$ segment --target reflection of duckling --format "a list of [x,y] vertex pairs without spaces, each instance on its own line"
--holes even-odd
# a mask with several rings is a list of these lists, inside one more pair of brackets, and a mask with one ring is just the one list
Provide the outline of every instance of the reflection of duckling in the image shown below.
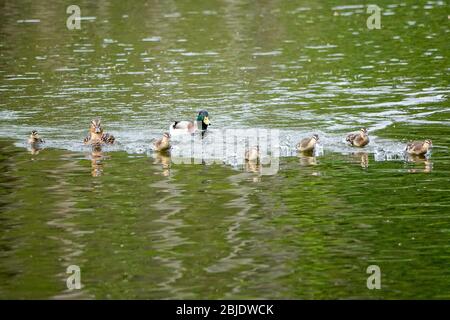
[[366,146],[369,142],[369,138],[367,133],[367,129],[363,128],[361,128],[359,132],[350,134],[347,136],[346,141],[350,143],[353,146],[358,147],[362,147]]
[[[419,164],[419,163],[423,163],[424,164],[424,168],[422,172],[427,173],[431,172],[432,170],[432,163],[424,154],[418,155],[408,154],[406,160],[409,162],[413,162]],[[422,170],[412,169],[407,170],[412,173],[415,173],[420,171]]]
[[211,124],[208,117],[208,113],[206,110],[202,110],[198,113],[196,121],[176,121],[171,124],[169,130],[171,134],[185,133],[189,133],[191,134],[196,132],[197,130],[201,130],[202,134],[206,133],[207,127]]
[[36,145],[44,143],[45,141],[41,138],[36,130],[32,130],[30,135],[28,139],[28,143],[31,145]]
[[163,152],[167,151],[171,148],[170,139],[171,138],[170,134],[166,132],[167,133],[164,133],[162,138],[158,139],[157,140],[153,142],[153,150],[159,152]]
[[296,146],[297,150],[301,152],[313,152],[317,142],[319,139],[318,135],[317,134],[313,134],[310,138],[305,138],[300,141]]
[[424,140],[426,141],[421,142],[415,141],[407,144],[406,149],[405,149],[408,154],[413,155],[425,155],[429,150],[432,146],[432,141],[429,139]]
[[430,173],[432,170],[432,162],[428,159],[427,158],[424,162],[424,172],[426,173]]
[[260,159],[260,153],[259,146],[255,146],[251,147],[245,151],[245,160],[247,161],[254,162],[258,163]]
[[170,153],[161,153],[157,152],[159,153],[154,153],[154,163],[156,164],[160,164],[162,165],[163,173],[161,173],[165,176],[169,176],[170,174],[170,170],[171,158],[169,154]]
[[39,145],[30,145],[30,151],[31,155],[35,155],[39,154],[39,153],[42,149],[43,148]]
[[367,152],[358,152],[353,155],[356,160],[359,160],[362,168],[368,168],[369,163],[369,159],[368,154]]
[[260,171],[260,164],[256,163],[258,162],[251,161],[247,161],[245,164],[245,171],[248,172],[255,173],[259,173]]
[[317,165],[316,157],[309,155],[303,154],[305,153],[300,153],[298,156],[300,160],[300,165],[303,166],[312,166]]
[[109,144],[113,144],[115,140],[114,136],[107,133],[103,133],[103,129],[101,125],[101,121],[99,119],[95,119],[93,120],[92,120],[90,125],[89,134],[84,140],[84,144],[98,144],[100,145],[104,143]]
[[100,145],[94,145],[92,149],[91,158],[92,176],[95,177],[101,176],[103,172],[103,165],[102,161],[104,158],[101,147]]
[[307,152],[301,152],[298,154],[300,165],[300,166],[305,167],[310,167],[312,168],[305,171],[306,172],[313,176],[320,176],[321,172],[316,170],[314,167],[317,166],[317,161],[316,157],[311,154]]

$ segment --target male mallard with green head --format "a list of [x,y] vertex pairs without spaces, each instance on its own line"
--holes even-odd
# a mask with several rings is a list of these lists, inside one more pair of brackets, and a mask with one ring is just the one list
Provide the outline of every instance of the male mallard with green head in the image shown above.
[[296,146],[297,150],[301,152],[312,152],[314,149],[319,139],[319,137],[317,134],[313,134],[310,138],[305,138],[300,141]]
[[104,143],[109,144],[113,144],[115,140],[114,136],[107,133],[103,133],[103,129],[101,125],[101,121],[99,119],[96,119],[92,120],[90,125],[89,134],[84,140],[84,144],[100,144]]
[[362,127],[358,133],[352,133],[347,136],[346,141],[350,143],[353,146],[358,147],[362,147],[366,146],[369,142],[369,138],[368,136],[367,129]]
[[163,134],[162,138],[158,139],[153,142],[153,150],[159,152],[163,152],[168,151],[171,147],[170,139],[171,137],[170,133],[167,132]]
[[429,150],[432,146],[432,140],[428,139],[424,140],[426,141],[416,141],[408,143],[405,150],[408,154],[415,155],[425,155]]
[[30,135],[28,139],[28,143],[31,145],[36,145],[44,143],[45,141],[41,138],[36,130],[32,130]]
[[209,120],[209,113],[205,110],[200,110],[197,116],[196,121],[176,121],[171,124],[169,130],[171,134],[188,133],[192,134],[199,130],[204,134],[206,132],[207,128],[211,124]]

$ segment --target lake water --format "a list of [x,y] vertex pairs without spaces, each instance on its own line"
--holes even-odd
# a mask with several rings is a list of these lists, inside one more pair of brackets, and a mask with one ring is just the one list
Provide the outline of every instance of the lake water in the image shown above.
[[[381,30],[368,30],[366,4],[359,1],[232,1],[80,1],[81,29],[69,30],[66,26],[68,4],[62,1],[9,1],[0,7],[0,220],[0,298],[78,298],[215,299],[254,298],[284,299],[415,298],[450,298],[450,184],[449,27],[448,4],[443,1],[378,1],[381,10]],[[205,152],[214,148],[214,138],[234,129],[277,131],[278,164],[274,173],[261,175],[261,167],[238,163],[233,155],[219,156],[213,164],[197,157],[183,162],[173,156],[155,154],[150,150],[151,140],[161,135],[173,120],[193,120],[200,109],[208,110],[212,124],[204,142]],[[115,136],[118,143],[99,152],[82,145],[92,118],[101,117],[105,130]],[[406,157],[403,152],[407,141],[433,139],[433,151],[422,159]],[[295,143],[314,132],[320,135],[320,149],[311,157],[296,154]],[[345,144],[345,134],[366,126],[372,141],[366,148],[356,150]],[[369,290],[366,285],[368,265],[380,266],[382,290]],[[80,266],[82,290],[67,290],[67,266]],[[31,150],[26,144],[30,130],[38,130],[46,142],[43,150]],[[186,150],[188,146],[175,138],[174,151]]]

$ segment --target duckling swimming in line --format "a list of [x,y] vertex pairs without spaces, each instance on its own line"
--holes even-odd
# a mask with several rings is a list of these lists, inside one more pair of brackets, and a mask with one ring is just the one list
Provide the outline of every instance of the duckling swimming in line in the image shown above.
[[358,133],[352,133],[347,136],[346,141],[350,143],[353,146],[358,147],[362,147],[366,146],[369,142],[369,138],[368,136],[367,129],[362,127]]
[[245,159],[246,161],[255,162],[259,162],[260,156],[260,151],[259,146],[255,146],[251,147],[245,151]]
[[317,134],[313,134],[310,138],[305,138],[300,141],[296,146],[297,150],[301,152],[312,152],[314,149],[318,140],[319,140],[319,136]]
[[166,132],[167,133],[164,133],[162,138],[156,140],[153,144],[153,150],[159,152],[163,152],[168,151],[171,147],[170,140],[171,136],[170,133]]
[[408,154],[415,155],[423,155],[427,153],[432,146],[432,142],[430,139],[426,139],[426,140],[422,142],[418,141],[415,141],[407,144],[406,149],[405,149]]
[[171,124],[169,130],[171,134],[187,133],[192,134],[201,129],[202,135],[206,132],[207,128],[211,124],[208,117],[209,115],[206,110],[202,110],[198,113],[196,121],[176,121]]
[[31,145],[36,145],[44,143],[45,141],[41,138],[36,130],[32,130],[30,135],[28,139],[28,143]]
[[92,120],[90,125],[89,134],[84,140],[84,144],[100,144],[104,143],[109,144],[113,144],[115,140],[114,136],[107,133],[103,133],[103,129],[101,125],[101,121],[99,119],[96,119]]

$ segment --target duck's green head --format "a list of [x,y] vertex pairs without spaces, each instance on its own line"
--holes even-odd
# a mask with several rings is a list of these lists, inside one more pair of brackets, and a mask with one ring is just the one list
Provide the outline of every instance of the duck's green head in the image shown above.
[[209,125],[211,125],[211,124],[208,117],[209,115],[207,111],[206,110],[202,110],[198,113],[197,120],[198,122],[199,120],[202,124],[202,130],[206,130]]

